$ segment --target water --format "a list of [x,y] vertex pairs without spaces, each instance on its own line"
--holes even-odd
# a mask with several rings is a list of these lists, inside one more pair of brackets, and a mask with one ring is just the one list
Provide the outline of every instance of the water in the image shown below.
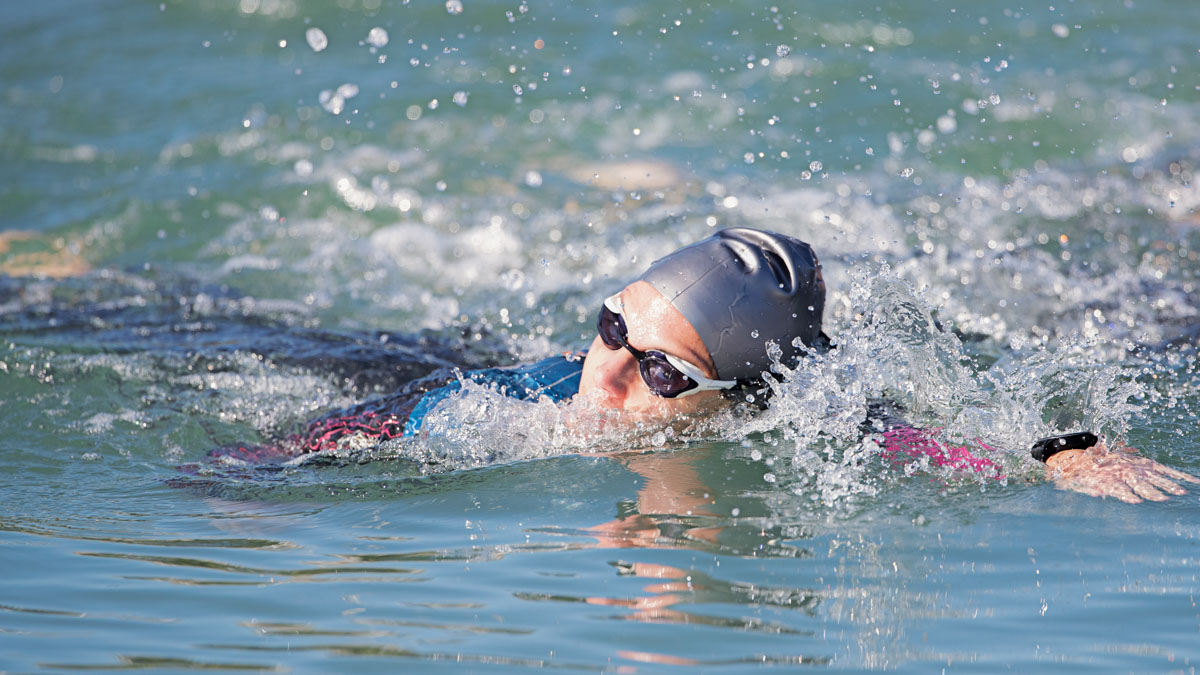
[[[1173,467],[1200,474],[1193,431],[1197,418],[1197,284],[1200,69],[1194,36],[1200,13],[1185,2],[1073,2],[1044,6],[846,3],[821,7],[656,3],[300,1],[98,2],[55,0],[0,9],[0,454],[0,544],[8,576],[0,597],[0,670],[506,670],[742,672],[772,666],[827,669],[1195,671],[1200,505],[1192,494],[1135,506],[1056,490],[1026,456],[1029,440],[1056,429],[1093,428]],[[206,465],[203,455],[216,445],[276,438],[315,416],[447,365],[474,367],[525,361],[586,344],[598,303],[657,257],[723,226],[773,227],[810,241],[821,255],[830,292],[825,322],[839,349],[783,375],[772,408],[760,416],[592,437],[572,431],[570,412],[488,398],[433,442],[352,450],[275,470]],[[957,443],[986,443],[1003,479],[883,458],[859,424],[878,395],[905,406],[905,416]]]

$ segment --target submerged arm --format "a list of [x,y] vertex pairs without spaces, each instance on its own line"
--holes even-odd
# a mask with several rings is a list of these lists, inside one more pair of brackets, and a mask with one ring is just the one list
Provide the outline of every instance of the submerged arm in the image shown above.
[[[1046,462],[1046,477],[1059,487],[1091,496],[1114,497],[1128,503],[1138,503],[1145,500],[1164,501],[1171,495],[1186,494],[1183,483],[1200,483],[1200,478],[1167,466],[1139,454],[1132,448],[1122,445],[1111,451],[1102,442],[1097,445],[1056,451],[1043,460],[1045,448],[1038,449],[1048,438],[1035,445],[1034,458]],[[878,441],[884,456],[895,461],[926,458],[934,466],[947,466],[996,478],[1004,478],[1000,466],[992,460],[975,455],[965,446],[948,445],[940,440],[940,429],[922,429],[909,426],[889,406],[878,404],[871,407],[872,417],[883,440]],[[1098,439],[1086,433],[1092,438],[1087,442],[1094,445]],[[979,442],[981,449],[993,450],[986,445]]]

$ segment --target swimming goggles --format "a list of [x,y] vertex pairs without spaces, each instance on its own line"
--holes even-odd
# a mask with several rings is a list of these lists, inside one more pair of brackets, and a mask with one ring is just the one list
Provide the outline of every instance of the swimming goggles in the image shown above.
[[597,322],[597,329],[602,342],[611,350],[625,349],[633,355],[638,364],[641,376],[653,395],[665,398],[681,397],[704,391],[729,389],[738,385],[737,380],[714,380],[706,377],[698,367],[688,362],[658,350],[641,351],[628,343],[628,330],[622,315],[619,294],[608,297],[603,303]]

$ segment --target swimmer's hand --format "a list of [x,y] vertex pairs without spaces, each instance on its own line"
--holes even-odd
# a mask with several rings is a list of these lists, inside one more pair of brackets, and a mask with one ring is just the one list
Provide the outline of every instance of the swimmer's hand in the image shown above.
[[1108,450],[1102,442],[1099,446],[1081,450],[1066,450],[1051,456],[1047,461],[1047,476],[1060,487],[1092,496],[1116,498],[1128,503],[1139,503],[1144,500],[1165,501],[1170,495],[1181,495],[1186,493],[1180,482],[1200,483],[1200,479],[1190,474],[1172,468],[1137,454],[1133,448],[1121,447],[1114,451]]

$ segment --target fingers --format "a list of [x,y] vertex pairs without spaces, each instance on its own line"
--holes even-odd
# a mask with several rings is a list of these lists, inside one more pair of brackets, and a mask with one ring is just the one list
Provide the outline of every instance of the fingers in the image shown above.
[[1154,485],[1156,487],[1164,491],[1174,495],[1181,495],[1186,494],[1186,490],[1175,482],[1158,473],[1149,473],[1143,476],[1143,479]]
[[1165,501],[1169,498],[1161,491],[1149,480],[1144,477],[1137,477],[1128,479],[1128,487],[1142,499],[1159,502]]
[[1161,464],[1158,468],[1158,472],[1174,479],[1200,484],[1200,479],[1193,475]]
[[1099,481],[1092,477],[1074,477],[1058,476],[1055,481],[1060,488],[1067,489],[1093,497],[1114,497],[1126,503],[1139,503],[1143,500],[1122,481],[1116,480]]
[[1107,485],[1107,493],[1101,496],[1112,496],[1126,503],[1135,504],[1143,500],[1131,489],[1129,485],[1117,483]]

